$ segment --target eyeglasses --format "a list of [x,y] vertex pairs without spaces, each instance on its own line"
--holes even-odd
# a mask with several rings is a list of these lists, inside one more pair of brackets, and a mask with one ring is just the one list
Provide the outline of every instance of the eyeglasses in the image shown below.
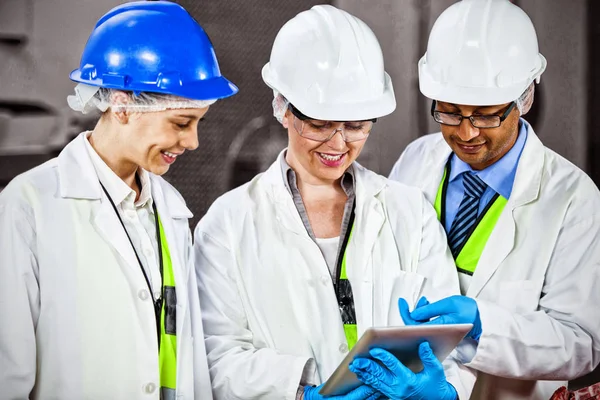
[[446,125],[453,126],[459,126],[464,118],[468,118],[474,128],[494,128],[499,127],[504,120],[505,120],[516,105],[516,102],[513,101],[502,115],[472,115],[467,117],[457,113],[448,113],[435,110],[436,105],[436,101],[433,99],[431,109],[431,114],[436,122]]
[[338,131],[341,133],[342,137],[345,142],[353,142],[363,140],[367,138],[371,130],[376,119],[360,121],[351,121],[343,122],[343,127],[336,128],[332,125],[343,121],[326,121],[313,119],[303,114],[290,103],[289,108],[294,117],[294,127],[300,136],[314,141],[325,142],[330,141]]

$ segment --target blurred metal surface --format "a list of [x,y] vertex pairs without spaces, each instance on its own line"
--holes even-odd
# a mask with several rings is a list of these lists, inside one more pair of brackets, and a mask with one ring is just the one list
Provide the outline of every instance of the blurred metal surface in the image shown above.
[[0,0],[0,187],[4,186],[15,176],[55,156],[70,139],[80,131],[94,127],[97,115],[84,116],[74,112],[67,107],[66,96],[72,93],[74,85],[68,78],[68,73],[79,64],[79,58],[89,34],[98,18],[108,10],[125,0]]
[[281,151],[287,144],[287,136],[279,123],[273,123],[273,118],[268,118],[260,116],[253,119],[235,136],[228,149],[225,159],[225,167],[224,169],[227,174],[225,181],[228,189],[232,189],[241,185],[249,181],[257,174],[267,169],[273,162]]

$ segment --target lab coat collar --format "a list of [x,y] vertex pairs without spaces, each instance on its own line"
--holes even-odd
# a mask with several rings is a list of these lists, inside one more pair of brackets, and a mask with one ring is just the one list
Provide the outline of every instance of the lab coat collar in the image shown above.
[[513,209],[524,205],[536,200],[538,198],[541,188],[541,184],[545,159],[545,148],[528,122],[523,119],[521,121],[526,125],[527,131],[527,139],[517,168],[513,190],[509,199],[509,203]]
[[61,197],[66,198],[71,198],[97,200],[101,198],[102,190],[92,161],[87,151],[85,143],[88,132],[83,132],[65,146],[57,158],[59,181],[59,188]]
[[172,218],[177,219],[189,219],[193,217],[193,213],[188,208],[181,194],[172,187],[162,178],[153,174],[148,174],[150,178],[152,191],[152,197],[155,199],[164,199],[164,209],[162,206],[162,202],[156,202],[159,215],[168,215]]
[[445,170],[445,166],[452,152],[452,151],[440,132],[438,140],[431,148],[431,154],[424,157],[425,162],[422,169],[429,172],[422,188],[427,200],[432,204],[434,204],[436,195]]

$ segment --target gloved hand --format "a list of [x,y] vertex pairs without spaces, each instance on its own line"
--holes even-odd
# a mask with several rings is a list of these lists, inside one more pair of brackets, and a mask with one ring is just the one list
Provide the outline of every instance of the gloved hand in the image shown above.
[[303,400],[320,400],[324,399],[335,400],[375,400],[380,398],[380,393],[375,389],[366,385],[362,385],[355,389],[345,395],[335,396],[323,396],[318,393],[323,385],[322,383],[319,387],[307,386],[304,387],[304,391]]
[[436,358],[427,341],[419,344],[419,353],[424,369],[416,374],[405,366],[386,350],[378,348],[371,349],[370,354],[373,358],[382,362],[385,368],[373,360],[365,358],[356,358],[350,365],[350,370],[355,373],[362,382],[376,389],[389,399],[396,400],[404,399],[419,400],[454,400],[458,397],[455,388],[447,382],[442,364]]
[[[430,304],[425,297],[421,298],[412,312],[409,312],[408,304],[405,299],[399,297],[398,304],[401,317],[406,325],[431,324],[453,324],[470,323],[474,326],[466,336],[478,341],[482,332],[481,322],[477,304],[474,299],[464,296],[456,295],[451,296]],[[435,317],[437,318],[430,320]]]

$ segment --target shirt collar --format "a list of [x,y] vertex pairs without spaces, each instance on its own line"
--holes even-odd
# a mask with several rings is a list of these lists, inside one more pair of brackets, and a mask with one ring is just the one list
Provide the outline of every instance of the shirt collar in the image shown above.
[[142,168],[138,168],[138,174],[141,184],[141,190],[139,199],[135,202],[135,191],[126,184],[102,159],[91,145],[88,139],[92,132],[88,132],[85,137],[85,145],[100,181],[110,196],[111,199],[116,205],[125,202],[132,204],[137,208],[147,206],[152,210],[151,186],[149,173]]
[[[298,191],[297,184],[297,177],[295,172],[289,165],[286,160],[287,150],[280,159],[281,161],[280,165],[285,186],[288,191],[292,196],[293,190]],[[355,192],[355,179],[353,166],[351,165],[344,173],[341,180],[341,186],[348,197],[352,196]]]
[[474,171],[468,164],[461,160],[453,153],[451,157],[451,169],[449,178],[450,182],[455,181],[463,172],[471,171],[496,192],[507,199],[510,197],[518,163],[527,138],[527,122],[520,118],[518,138],[512,148],[500,159],[485,169],[478,171]]
[[[151,183],[149,173],[145,170],[141,168],[138,168],[138,174],[140,178],[141,186],[141,190],[139,198],[135,203],[135,207],[145,207],[146,205],[151,206],[148,208],[152,209],[153,200],[151,194]],[[135,197],[135,193],[132,189],[132,191]]]

